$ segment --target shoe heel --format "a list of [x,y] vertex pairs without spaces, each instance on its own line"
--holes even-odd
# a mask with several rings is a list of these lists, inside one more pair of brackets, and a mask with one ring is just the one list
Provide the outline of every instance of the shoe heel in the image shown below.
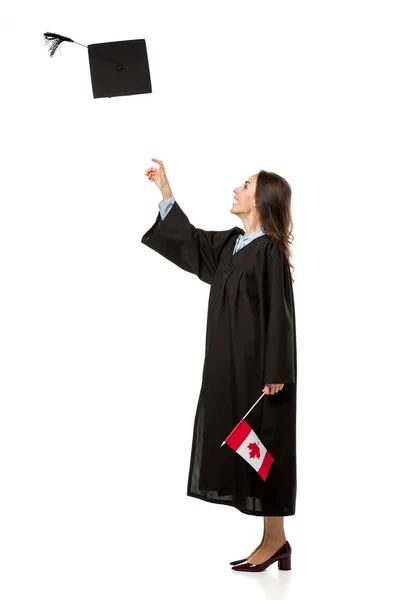
[[291,556],[289,556],[278,560],[278,569],[283,570],[291,570]]

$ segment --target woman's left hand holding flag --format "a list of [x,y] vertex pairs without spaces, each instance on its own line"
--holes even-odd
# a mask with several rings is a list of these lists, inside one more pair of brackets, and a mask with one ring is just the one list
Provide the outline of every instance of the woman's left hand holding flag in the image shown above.
[[278,392],[281,391],[284,386],[284,384],[265,384],[264,388],[261,390],[266,394],[273,394]]

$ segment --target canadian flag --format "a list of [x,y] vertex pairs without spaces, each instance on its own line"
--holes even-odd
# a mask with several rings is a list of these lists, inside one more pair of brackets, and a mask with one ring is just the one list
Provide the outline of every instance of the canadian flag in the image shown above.
[[225,443],[241,456],[257,471],[261,478],[265,481],[274,459],[265,447],[249,424],[243,418],[232,431],[226,439]]

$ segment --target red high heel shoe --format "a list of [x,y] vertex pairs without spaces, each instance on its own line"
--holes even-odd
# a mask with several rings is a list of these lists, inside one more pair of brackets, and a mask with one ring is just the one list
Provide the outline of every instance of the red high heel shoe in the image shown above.
[[[235,565],[248,561],[248,558],[243,558],[245,559],[235,560],[230,562],[231,565]],[[264,541],[265,537],[265,531],[264,533],[262,541],[262,542],[256,549],[252,554],[255,554],[261,547]]]
[[230,562],[230,565],[236,565],[247,561],[247,558],[243,558],[245,559],[235,560]]
[[269,567],[274,562],[278,561],[278,569],[283,570],[291,570],[291,560],[292,548],[287,540],[284,545],[271,557],[267,560],[257,565],[247,562],[244,564],[237,564],[236,566],[232,566],[232,570],[249,572],[250,571],[262,571]]

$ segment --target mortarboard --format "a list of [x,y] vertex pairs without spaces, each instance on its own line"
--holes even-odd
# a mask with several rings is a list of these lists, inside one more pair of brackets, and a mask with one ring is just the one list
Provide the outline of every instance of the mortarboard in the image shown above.
[[128,40],[93,44],[86,46],[67,37],[54,33],[44,32],[45,43],[51,43],[50,56],[52,57],[59,46],[64,41],[76,43],[87,48],[93,93],[94,98],[121,96],[148,93],[152,91],[148,59],[145,39]]

